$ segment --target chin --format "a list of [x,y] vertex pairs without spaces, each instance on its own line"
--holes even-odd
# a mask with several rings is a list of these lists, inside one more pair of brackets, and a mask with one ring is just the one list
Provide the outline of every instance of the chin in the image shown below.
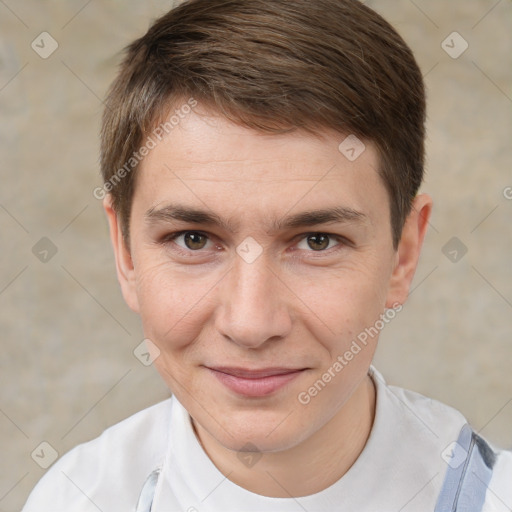
[[277,452],[293,448],[307,437],[307,432],[301,430],[298,425],[291,425],[286,421],[282,421],[288,414],[260,411],[238,413],[238,418],[232,417],[227,421],[223,421],[224,429],[210,419],[209,424],[204,427],[217,442],[226,448],[233,451],[264,452]]

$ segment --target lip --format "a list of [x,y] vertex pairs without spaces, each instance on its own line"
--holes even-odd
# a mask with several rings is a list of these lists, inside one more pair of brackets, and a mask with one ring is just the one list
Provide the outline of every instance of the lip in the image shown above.
[[206,367],[223,385],[238,394],[250,397],[263,397],[276,392],[287,384],[301,375],[308,368],[287,368],[279,367],[255,369],[251,369],[235,367]]

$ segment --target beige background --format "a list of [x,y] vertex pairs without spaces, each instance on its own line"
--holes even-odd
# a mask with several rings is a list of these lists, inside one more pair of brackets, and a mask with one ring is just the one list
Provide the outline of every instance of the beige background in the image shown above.
[[[173,4],[165,1],[78,0],[70,1],[0,0],[0,245],[0,316],[2,339],[0,406],[0,512],[18,511],[31,488],[44,473],[29,454],[44,440],[62,454],[77,444],[100,434],[106,427],[169,395],[153,368],[143,366],[132,353],[143,337],[137,317],[124,305],[114,273],[114,264],[100,202],[91,193],[100,183],[98,171],[98,130],[104,94],[116,71],[120,49],[147,29],[150,22]],[[415,0],[378,0],[366,2],[393,23],[413,49],[426,76],[429,100],[427,180],[423,188],[435,198],[435,211],[410,300],[402,312],[383,333],[375,363],[389,381],[434,397],[461,410],[480,433],[501,446],[512,448],[512,293],[511,236],[512,198],[512,115],[512,5],[510,0]],[[48,31],[60,46],[48,59],[42,59],[30,46],[42,31]],[[458,59],[451,58],[440,45],[451,32],[458,31],[470,46]],[[33,254],[33,246],[44,236],[51,240],[58,252],[45,264]],[[455,235],[467,248],[467,253],[455,264],[446,257],[442,248]]]

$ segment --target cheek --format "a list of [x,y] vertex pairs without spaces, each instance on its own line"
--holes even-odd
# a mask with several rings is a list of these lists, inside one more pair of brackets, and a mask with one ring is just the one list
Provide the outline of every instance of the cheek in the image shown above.
[[206,274],[200,277],[178,272],[172,269],[169,263],[147,258],[141,260],[136,268],[137,282],[137,292],[140,308],[140,314],[145,334],[150,339],[159,346],[160,350],[178,350],[187,346],[197,337],[202,325],[209,315],[212,304],[211,299],[217,279]]
[[331,357],[336,357],[339,353],[344,351],[348,343],[360,333],[375,323],[384,309],[387,293],[387,273],[375,262],[370,265],[339,269],[327,272],[323,269],[306,280],[296,280],[293,288],[303,305],[303,309],[308,327],[317,340],[321,340]]

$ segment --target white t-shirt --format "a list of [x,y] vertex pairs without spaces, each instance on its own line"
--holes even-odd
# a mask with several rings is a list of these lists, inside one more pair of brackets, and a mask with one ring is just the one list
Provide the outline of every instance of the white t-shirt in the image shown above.
[[376,413],[370,436],[360,456],[346,474],[330,487],[313,495],[296,498],[271,498],[252,493],[230,481],[216,468],[202,448],[194,433],[188,413],[175,397],[148,408],[109,428],[100,436],[71,450],[51,467],[32,492],[22,512],[180,512],[431,512],[503,512],[512,510],[512,452],[496,449],[474,434],[461,414],[453,408],[413,392],[386,384],[381,374],[372,366],[369,373],[376,385]]

